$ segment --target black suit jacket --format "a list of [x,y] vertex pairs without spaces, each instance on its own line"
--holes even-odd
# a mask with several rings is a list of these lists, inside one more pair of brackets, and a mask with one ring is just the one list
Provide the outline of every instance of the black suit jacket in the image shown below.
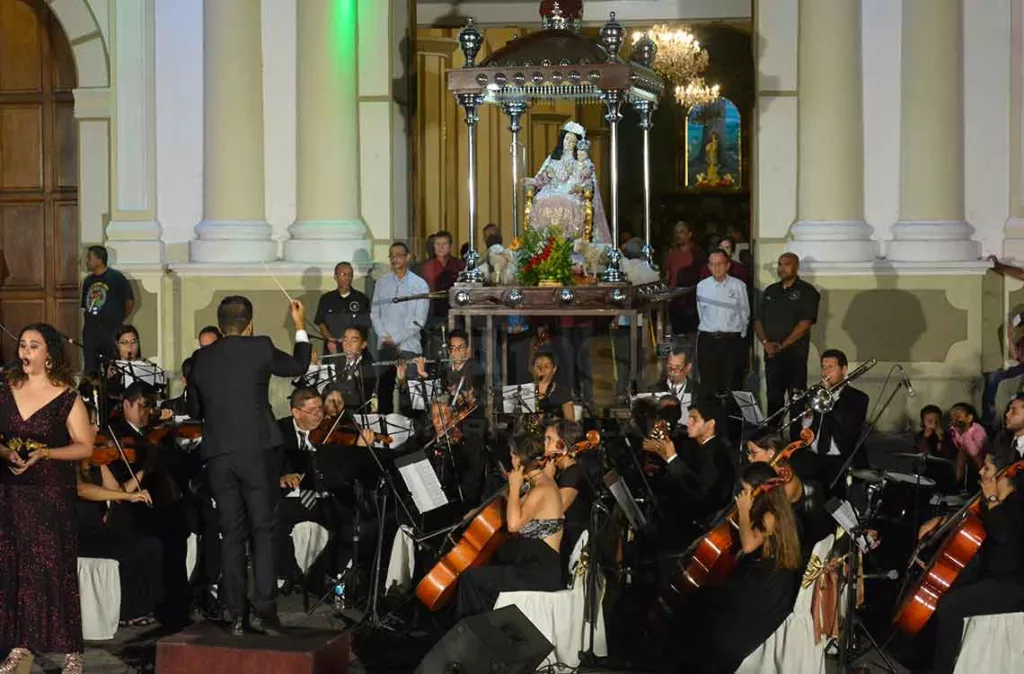
[[[832,410],[824,415],[815,412],[811,428],[816,434],[818,455],[826,455],[834,439],[837,448],[844,459],[849,456],[861,434],[866,418],[869,402],[869,395],[851,386],[846,386],[840,393]],[[866,454],[862,453],[856,467],[866,467]],[[801,428],[795,428],[797,436]]]
[[202,451],[204,458],[239,452],[262,452],[278,446],[282,441],[280,429],[273,417],[269,401],[268,387],[271,376],[298,377],[308,370],[312,346],[307,342],[296,342],[293,356],[275,348],[270,338],[265,336],[227,336],[193,353],[193,370],[187,382],[187,399],[189,416],[204,421]]

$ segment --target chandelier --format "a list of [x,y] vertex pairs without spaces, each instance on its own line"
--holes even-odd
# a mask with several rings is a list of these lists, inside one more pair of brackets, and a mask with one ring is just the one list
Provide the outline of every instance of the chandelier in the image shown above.
[[683,108],[690,109],[710,104],[717,100],[720,94],[720,85],[708,86],[703,79],[698,77],[685,85],[677,85],[674,90],[676,99]]
[[653,26],[648,32],[634,32],[633,37],[634,46],[647,36],[657,47],[653,66],[678,85],[685,85],[701,75],[709,64],[709,55],[686,27],[673,28],[665,24]]

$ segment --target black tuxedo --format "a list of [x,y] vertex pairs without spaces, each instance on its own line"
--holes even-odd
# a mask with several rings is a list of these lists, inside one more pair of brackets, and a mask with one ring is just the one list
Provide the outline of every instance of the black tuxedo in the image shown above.
[[328,390],[337,390],[341,393],[345,403],[345,408],[353,412],[367,412],[371,410],[363,407],[376,391],[377,385],[377,377],[368,354],[364,352],[357,365],[350,367],[345,359],[335,359],[336,369],[335,380],[331,383]]
[[[310,509],[304,506],[300,498],[284,496],[291,490],[282,487],[277,530],[275,535],[277,554],[277,573],[279,577],[293,580],[297,578],[300,572],[294,558],[294,546],[291,537],[292,528],[300,522],[311,521],[321,524],[329,524],[326,514],[327,507],[322,499],[318,499]],[[298,432],[292,416],[287,416],[276,421],[283,441],[275,450],[275,462],[279,467],[277,471],[280,476],[288,474],[299,474],[303,476],[299,486],[301,490],[322,491],[316,476],[317,472],[316,452],[310,440],[308,449],[300,448]]]
[[715,436],[702,445],[688,437],[675,440],[677,454],[676,458],[667,463],[666,470],[681,490],[690,513],[695,521],[702,522],[723,507],[730,499],[735,479],[735,469],[730,458],[728,449],[721,439]]
[[[807,479],[816,478],[828,492],[832,481],[853,450],[862,432],[866,419],[869,402],[868,394],[848,385],[840,391],[832,410],[824,415],[814,412],[810,429],[815,433],[817,453],[808,448],[794,455],[792,462],[795,470]],[[853,468],[867,468],[867,455],[862,452],[854,461]],[[839,456],[828,456],[833,441],[839,452]],[[794,439],[799,436],[800,426],[794,423]]]
[[223,603],[233,618],[242,617],[246,607],[245,544],[252,537],[256,584],[253,602],[258,612],[267,615],[276,615],[276,593],[274,537],[278,516],[280,466],[272,450],[282,443],[281,431],[271,412],[268,393],[270,376],[299,377],[308,370],[312,348],[308,342],[296,342],[292,356],[275,348],[271,340],[264,336],[227,336],[193,354],[193,367],[187,383],[188,410],[191,417],[203,421],[202,456],[208,460],[208,473],[222,528]]

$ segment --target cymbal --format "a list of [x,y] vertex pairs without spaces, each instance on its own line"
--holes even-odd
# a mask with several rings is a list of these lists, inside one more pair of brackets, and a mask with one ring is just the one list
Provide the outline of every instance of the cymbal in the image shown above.
[[883,473],[879,471],[871,469],[855,469],[849,472],[853,478],[872,484],[881,482],[884,477]]
[[952,460],[927,454],[921,453],[899,452],[901,453],[893,453],[891,456],[902,458],[907,458],[917,460],[928,463],[935,463],[946,464],[951,466],[955,466],[955,464]]

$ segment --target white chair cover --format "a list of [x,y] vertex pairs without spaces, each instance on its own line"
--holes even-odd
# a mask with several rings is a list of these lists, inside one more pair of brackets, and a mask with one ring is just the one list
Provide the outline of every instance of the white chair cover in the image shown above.
[[197,562],[198,538],[195,533],[190,533],[186,546],[186,577],[191,580]]
[[411,587],[415,568],[415,545],[411,531],[406,525],[402,525],[396,533],[393,543],[385,581],[385,593],[396,592],[403,592]]
[[[516,605],[523,613],[553,645],[555,649],[546,657],[545,664],[561,663],[575,668],[579,663],[579,653],[589,648],[590,627],[584,622],[585,600],[585,577],[583,573],[576,575],[575,571],[589,537],[585,530],[581,535],[574,548],[569,564],[571,584],[568,589],[555,592],[523,591],[501,593],[494,606],[495,610],[510,605]],[[594,653],[598,656],[607,656],[607,644],[602,603],[598,601],[598,614],[594,629]],[[602,595],[604,586],[603,579],[599,579],[598,585]]]
[[[815,645],[812,606],[814,585],[799,590],[793,611],[771,636],[745,659],[736,674],[823,674],[825,670],[825,647],[828,641],[823,639],[820,644]],[[823,561],[827,558],[833,546],[835,536],[829,535],[815,545],[812,555]]]
[[1007,672],[1024,672],[1024,613],[1001,614],[976,616],[965,619],[963,638],[960,654],[954,670],[955,674],[969,674]]
[[297,523],[293,528],[291,534],[294,547],[295,561],[302,574],[306,575],[319,556],[327,546],[329,539],[329,531],[318,523],[308,521]]
[[118,628],[120,617],[121,591],[118,561],[100,558],[81,558],[77,560],[83,634],[85,640],[93,641],[113,639]]

